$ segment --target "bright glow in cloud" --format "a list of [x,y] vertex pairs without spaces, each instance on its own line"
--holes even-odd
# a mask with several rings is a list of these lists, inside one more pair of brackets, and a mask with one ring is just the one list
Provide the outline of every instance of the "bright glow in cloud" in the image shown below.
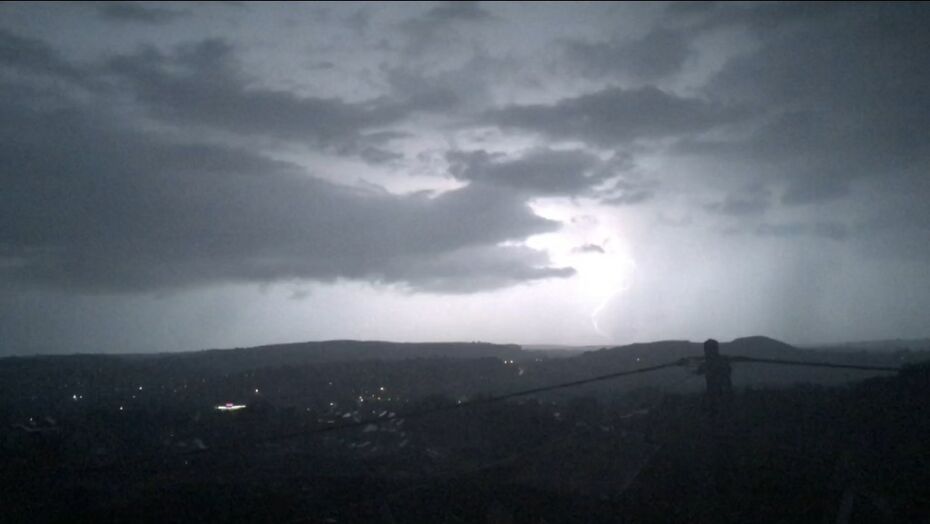
[[565,226],[558,232],[534,236],[527,240],[527,245],[536,249],[545,250],[556,264],[573,267],[577,273],[570,279],[572,291],[580,297],[583,305],[590,314],[592,327],[601,337],[610,338],[600,327],[599,316],[608,303],[629,286],[634,274],[635,266],[619,227],[615,226],[616,219],[607,211],[591,207],[580,208],[576,205],[562,201],[538,201],[532,205],[534,212],[543,217],[562,222]]

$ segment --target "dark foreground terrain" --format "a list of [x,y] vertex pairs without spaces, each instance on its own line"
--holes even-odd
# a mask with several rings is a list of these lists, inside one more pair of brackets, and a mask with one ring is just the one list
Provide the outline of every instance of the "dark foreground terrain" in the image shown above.
[[484,398],[617,371],[641,368],[701,355],[700,344],[674,341],[613,348],[554,358],[548,353],[487,344],[394,344],[344,341],[167,355],[35,357],[0,359],[1,522],[926,522],[930,519],[930,367],[923,351],[801,350],[761,336],[720,345],[723,354],[798,361],[824,361],[903,368],[899,373],[734,363],[735,395],[725,412],[713,422],[703,408],[703,378],[689,365],[488,403]]

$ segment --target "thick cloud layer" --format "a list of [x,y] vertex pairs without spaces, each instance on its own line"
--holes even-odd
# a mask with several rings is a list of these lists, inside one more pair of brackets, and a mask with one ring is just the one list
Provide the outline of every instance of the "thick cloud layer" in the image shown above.
[[132,23],[151,24],[164,24],[173,21],[190,13],[184,10],[156,7],[147,7],[134,3],[122,2],[120,3],[109,3],[99,7],[98,12],[102,17],[114,20]]
[[[439,3],[272,5],[78,4],[49,9],[17,2],[0,5],[0,284],[8,298],[0,303],[0,337],[32,349],[83,336],[75,311],[94,311],[101,328],[85,340],[126,342],[121,330],[163,311],[196,311],[224,292],[278,310],[287,308],[263,294],[300,297],[285,303],[322,319],[302,332],[299,317],[242,336],[313,338],[371,336],[435,339],[453,336],[523,342],[604,343],[649,338],[732,336],[762,333],[796,342],[926,335],[918,312],[930,307],[930,192],[928,12],[922,5],[805,3],[541,4],[530,6],[474,2]],[[38,330],[42,308],[53,311],[60,328],[54,343]],[[222,345],[215,333],[187,326],[186,344]],[[402,331],[400,319],[428,319],[424,328]],[[450,299],[465,313],[442,318]],[[364,303],[383,308],[361,314]]]
[[492,184],[527,192],[532,195],[575,195],[586,191],[611,176],[599,157],[581,150],[562,150],[540,149],[526,152],[516,159],[505,158],[482,151],[465,152],[457,151],[450,152],[447,156],[451,166],[451,170],[455,177],[466,181]]
[[230,45],[222,40],[207,40],[194,44],[181,46],[168,55],[150,47],[134,54],[115,56],[107,66],[118,83],[123,83],[152,116],[169,123],[207,127],[253,137],[267,136],[312,144],[345,146],[358,140],[362,132],[395,123],[421,108],[432,108],[454,102],[445,93],[425,93],[414,100],[391,100],[381,99],[352,103],[333,97],[300,96],[292,92],[250,85],[256,82],[242,72]]
[[[518,193],[497,190],[480,181],[436,196],[423,193],[397,195],[339,185],[318,178],[291,163],[271,159],[255,151],[142,131],[106,107],[81,102],[81,84],[70,84],[77,71],[40,42],[7,34],[5,60],[10,70],[49,75],[69,84],[37,92],[42,80],[21,76],[2,85],[0,160],[3,219],[0,234],[1,276],[19,282],[86,292],[134,292],[242,281],[267,282],[285,279],[337,280],[343,278],[402,284],[419,290],[471,292],[542,278],[571,276],[571,268],[551,268],[545,254],[523,247],[497,245],[556,229],[557,223],[535,216]],[[138,96],[176,125],[192,121],[229,131],[311,139],[351,134],[394,111],[367,109],[335,100],[301,98],[283,92],[246,90],[228,70],[229,48],[212,41],[182,49],[169,65],[158,52],[116,59],[101,72],[88,67],[82,78],[116,71],[138,82]],[[20,60],[16,47],[33,54],[34,61]]]
[[696,98],[680,97],[652,86],[643,88],[627,89],[613,87],[575,97],[568,97],[551,104],[516,105],[496,110],[489,115],[489,120],[502,127],[524,129],[540,133],[558,139],[580,139],[593,144],[611,147],[638,139],[657,139],[686,135],[732,121],[744,113],[737,108],[731,108]]
[[691,55],[687,36],[681,33],[662,29],[658,29],[639,38],[622,40],[615,38],[600,42],[570,41],[564,43],[568,68],[597,79],[613,77],[617,76],[636,81],[650,81],[666,77],[679,71]]
[[[5,273],[12,278],[91,291],[132,291],[240,280],[263,281],[296,278],[327,280],[350,278],[403,282],[420,289],[461,277],[462,283],[441,285],[442,289],[474,290],[505,283],[566,274],[564,270],[549,269],[544,256],[495,244],[553,230],[557,225],[534,215],[517,196],[478,183],[434,197],[423,194],[396,196],[342,187],[308,175],[293,165],[225,147],[173,143],[129,130],[111,128],[78,110],[38,111],[21,110],[23,99],[7,96],[17,107],[3,107],[4,122],[11,124],[0,145],[3,221],[0,238],[7,260]],[[410,263],[424,257],[429,263]],[[477,266],[469,265],[477,254]]]

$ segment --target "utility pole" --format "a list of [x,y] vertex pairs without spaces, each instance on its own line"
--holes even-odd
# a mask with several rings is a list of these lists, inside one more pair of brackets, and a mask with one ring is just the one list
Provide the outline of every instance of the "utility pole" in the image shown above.
[[710,466],[710,480],[712,493],[710,502],[716,522],[725,522],[729,520],[726,502],[730,495],[730,470],[725,446],[726,430],[732,394],[731,368],[729,358],[720,355],[718,341],[709,338],[704,344],[704,361],[697,371],[705,375],[706,387],[704,402],[707,430],[704,436],[707,440]]
[[732,394],[731,368],[728,357],[721,356],[719,352],[719,343],[714,339],[708,339],[704,344],[704,363],[698,370],[705,375],[706,385],[705,406],[712,423],[719,424],[726,415]]

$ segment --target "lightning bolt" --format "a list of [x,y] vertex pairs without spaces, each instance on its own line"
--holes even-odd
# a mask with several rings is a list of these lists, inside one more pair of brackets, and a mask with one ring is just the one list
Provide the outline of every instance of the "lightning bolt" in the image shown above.
[[590,316],[593,328],[597,333],[605,338],[610,338],[606,333],[602,331],[598,323],[598,317],[599,315],[615,295],[617,293],[613,293],[600,302],[600,303],[592,312]]
[[[628,290],[630,286],[630,279],[620,286],[614,291],[608,294],[594,309],[591,313],[590,316],[593,328],[598,334],[606,338],[610,338],[610,336],[601,329],[598,322],[598,317],[614,297],[621,292]],[[631,258],[626,262],[629,264],[632,271],[636,271],[636,264]]]

